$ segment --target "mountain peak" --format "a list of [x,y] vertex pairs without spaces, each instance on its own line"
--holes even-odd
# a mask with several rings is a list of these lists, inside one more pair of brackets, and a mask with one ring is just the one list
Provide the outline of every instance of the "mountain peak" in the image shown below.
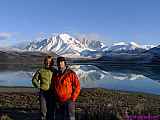
[[58,35],[61,39],[69,39],[73,38],[73,37],[66,33],[62,33]]
[[119,43],[114,43],[113,46],[124,45],[128,45],[124,42],[117,42]]
[[114,52],[123,52],[134,51],[138,49],[140,50],[141,49],[144,51],[144,48],[142,48],[143,47],[134,42],[127,43],[125,42],[118,42],[120,43],[115,43],[107,50]]
[[134,42],[130,42],[130,46],[131,45],[137,48],[141,48],[141,46]]

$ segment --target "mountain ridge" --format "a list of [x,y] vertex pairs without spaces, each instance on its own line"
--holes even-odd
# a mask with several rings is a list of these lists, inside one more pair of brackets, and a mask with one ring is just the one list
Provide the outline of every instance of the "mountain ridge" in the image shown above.
[[[115,43],[113,44],[109,47],[105,44],[99,40],[90,40],[85,38],[79,39],[70,35],[66,33],[60,33],[62,34],[57,34],[50,37],[51,38],[40,40],[42,41],[34,42],[34,41],[29,43],[25,48],[24,50],[29,51],[37,51],[46,52],[50,51],[54,52],[59,55],[63,56],[80,57],[98,57],[106,52],[126,53],[130,53],[143,52],[152,48],[156,46],[152,45],[140,45],[134,42],[127,43],[123,42]],[[98,52],[98,56],[97,54]]]

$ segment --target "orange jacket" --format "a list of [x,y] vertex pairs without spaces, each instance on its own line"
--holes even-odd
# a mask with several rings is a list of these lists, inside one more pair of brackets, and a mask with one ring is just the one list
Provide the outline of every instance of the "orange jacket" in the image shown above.
[[53,83],[52,86],[54,92],[56,96],[60,102],[64,102],[68,100],[68,99],[72,99],[70,100],[75,101],[77,98],[80,92],[80,83],[78,78],[75,72],[69,69],[66,69],[64,73],[62,74],[58,73],[57,75],[53,77],[52,82]]

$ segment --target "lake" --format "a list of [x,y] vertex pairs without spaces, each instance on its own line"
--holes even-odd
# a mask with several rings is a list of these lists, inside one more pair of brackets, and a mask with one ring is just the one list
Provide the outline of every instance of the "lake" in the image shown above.
[[[70,66],[77,74],[80,78],[81,88],[105,88],[115,90],[130,91],[137,92],[141,92],[155,94],[160,95],[160,72],[159,68],[150,66],[149,67],[131,66],[110,66],[103,64],[99,64],[95,65],[74,65]],[[38,68],[33,67],[35,68],[14,67],[1,67],[0,72],[0,86],[25,86],[29,87],[33,85],[32,84],[31,80],[33,75]]]

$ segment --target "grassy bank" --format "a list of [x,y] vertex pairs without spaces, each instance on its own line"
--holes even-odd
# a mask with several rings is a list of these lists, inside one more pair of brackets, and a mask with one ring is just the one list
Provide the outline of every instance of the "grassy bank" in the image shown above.
[[[128,115],[160,115],[160,96],[158,95],[147,94],[141,93],[136,93],[126,92],[116,91],[98,88],[97,89],[93,88],[95,89],[82,89],[79,97],[76,103],[76,116],[77,120],[88,120],[86,119],[95,120],[115,120],[119,120],[123,119]],[[19,120],[26,119],[30,120],[36,119],[34,120],[39,119],[39,109],[40,109],[37,90],[30,88],[28,88],[24,90],[24,88],[5,88],[1,88],[0,91],[0,115],[2,116],[6,115],[14,120]]]

